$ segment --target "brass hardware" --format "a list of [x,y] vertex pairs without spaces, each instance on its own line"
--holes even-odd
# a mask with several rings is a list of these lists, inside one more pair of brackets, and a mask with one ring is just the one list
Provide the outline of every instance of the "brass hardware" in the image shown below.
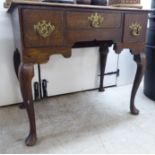
[[89,21],[91,26],[95,28],[98,28],[102,26],[104,19],[100,14],[96,13],[93,14],[89,17],[88,18]]
[[131,30],[131,35],[136,37],[141,35],[140,34],[140,33],[142,29],[142,26],[136,22],[134,23],[132,23],[129,27]]
[[38,33],[41,37],[45,38],[49,37],[54,30],[55,30],[55,26],[50,23],[52,22],[48,22],[45,20],[43,20],[39,22],[35,25],[34,24],[34,29],[36,33]]

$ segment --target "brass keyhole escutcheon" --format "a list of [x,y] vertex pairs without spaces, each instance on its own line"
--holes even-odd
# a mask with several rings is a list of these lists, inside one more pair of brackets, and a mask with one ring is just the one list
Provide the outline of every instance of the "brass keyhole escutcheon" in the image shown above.
[[41,20],[43,21],[40,21],[36,24],[34,26],[34,31],[39,35],[44,38],[45,38],[49,37],[52,33],[53,32],[55,31],[55,26],[50,23],[52,22],[48,22],[45,20]]
[[90,22],[90,26],[94,28],[98,28],[102,26],[103,24],[104,19],[101,15],[96,12],[97,13],[95,13],[88,17],[88,21]]
[[132,23],[129,27],[131,31],[131,35],[135,37],[142,35],[141,34],[142,27],[139,23],[135,22],[136,23]]

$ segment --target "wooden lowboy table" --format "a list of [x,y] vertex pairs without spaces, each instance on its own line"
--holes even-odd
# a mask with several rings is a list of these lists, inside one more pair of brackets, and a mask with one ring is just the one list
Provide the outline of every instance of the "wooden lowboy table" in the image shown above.
[[113,44],[114,49],[118,54],[124,48],[129,48],[132,55],[133,53],[134,60],[137,64],[137,70],[132,90],[130,104],[130,110],[132,114],[136,115],[140,112],[136,108],[134,102],[135,96],[143,75],[145,66],[145,55],[144,51],[146,27],[147,27],[147,19],[149,11],[147,10],[116,8],[100,6],[85,5],[65,4],[38,2],[23,2],[13,0],[8,12],[11,14],[14,32],[16,51],[20,53],[20,57],[16,56],[15,59],[15,64],[20,61],[20,67],[16,66],[16,70],[18,70],[18,76],[20,83],[22,95],[29,119],[30,127],[29,135],[26,139],[26,145],[30,146],[35,144],[37,139],[34,109],[32,95],[31,81],[34,75],[34,64],[46,63],[51,55],[56,54],[61,54],[65,57],[71,57],[71,48],[75,47],[96,46],[100,46],[100,65],[101,71],[99,91],[104,91],[103,82],[107,55],[109,46]]

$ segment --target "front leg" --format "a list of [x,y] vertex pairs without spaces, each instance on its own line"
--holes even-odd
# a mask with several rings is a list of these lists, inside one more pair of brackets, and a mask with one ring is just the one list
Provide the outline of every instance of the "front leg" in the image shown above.
[[107,57],[109,50],[109,45],[107,44],[105,44],[99,48],[100,56],[100,80],[99,91],[102,92],[104,91],[104,83],[103,85],[104,79],[105,69],[106,67]]
[[130,104],[130,108],[131,114],[137,115],[139,114],[139,110],[135,107],[135,102],[134,104],[136,94],[139,87],[141,81],[144,74],[144,72],[146,64],[146,57],[145,53],[140,53],[142,54],[135,54],[134,56],[134,60],[137,64],[137,68],[136,75],[135,77],[133,86],[131,95]]
[[33,102],[32,91],[31,85],[31,81],[34,75],[34,68],[33,64],[23,64],[21,63],[19,70],[19,77],[21,90],[23,98],[24,104],[26,108],[29,120],[29,124],[30,128],[29,134],[25,141],[26,145],[31,146],[35,144],[37,139],[36,134],[36,129],[35,118]]

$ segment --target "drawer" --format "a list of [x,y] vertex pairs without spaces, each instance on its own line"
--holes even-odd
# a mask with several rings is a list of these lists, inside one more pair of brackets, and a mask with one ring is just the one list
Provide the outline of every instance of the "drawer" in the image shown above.
[[63,11],[38,10],[28,9],[24,9],[22,13],[23,15],[23,31],[24,43],[25,47],[35,47],[54,46],[58,46],[63,45],[64,38],[63,33]]
[[67,12],[67,27],[70,29],[91,29],[92,27],[95,28],[120,28],[121,24],[121,13],[111,13],[95,12],[73,12],[69,11],[71,12]]
[[148,18],[147,14],[126,14],[125,17],[125,25],[124,34],[123,41],[126,42],[145,42],[146,31],[147,27],[147,16]]

